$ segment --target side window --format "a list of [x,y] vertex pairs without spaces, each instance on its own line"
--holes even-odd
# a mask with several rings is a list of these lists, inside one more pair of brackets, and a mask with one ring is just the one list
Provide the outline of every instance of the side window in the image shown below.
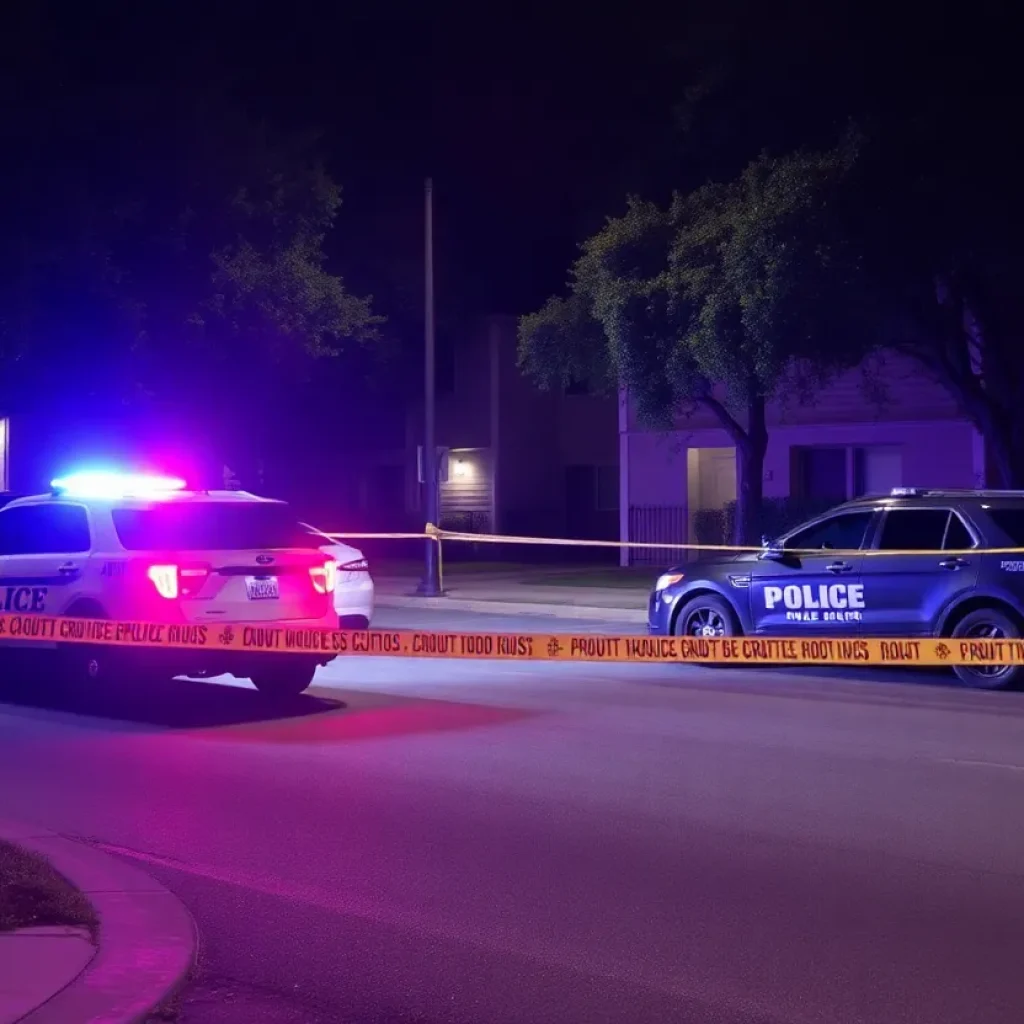
[[974,548],[977,543],[960,517],[955,513],[951,513],[942,550],[953,551],[962,551]]
[[839,514],[818,522],[795,534],[787,539],[784,546],[788,550],[814,551],[819,550],[859,550],[863,548],[866,534],[874,512],[868,511],[860,511]]
[[[943,549],[952,513],[946,509],[890,509],[886,513],[878,546],[879,550],[938,551]],[[966,529],[957,517],[953,517],[965,533]],[[970,538],[962,547],[971,547]]]
[[82,553],[90,550],[90,535],[86,511],[82,506],[53,504],[49,505],[21,506],[0,511],[0,554],[5,555]]

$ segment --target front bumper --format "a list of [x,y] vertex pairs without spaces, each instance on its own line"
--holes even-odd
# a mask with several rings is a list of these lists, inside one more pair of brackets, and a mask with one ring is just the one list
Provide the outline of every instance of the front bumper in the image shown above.
[[669,591],[653,591],[649,599],[647,621],[647,630],[650,635],[669,636],[672,632],[672,615],[675,605],[674,595]]

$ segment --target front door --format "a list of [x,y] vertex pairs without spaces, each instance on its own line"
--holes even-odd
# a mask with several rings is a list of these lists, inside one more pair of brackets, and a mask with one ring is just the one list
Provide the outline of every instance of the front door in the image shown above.
[[816,521],[784,539],[781,549],[768,553],[756,562],[751,581],[751,612],[757,633],[774,636],[807,635],[847,635],[859,633],[865,603],[861,569],[865,544],[871,539],[876,513],[870,509],[836,513]]
[[[979,573],[979,558],[969,552],[977,546],[977,541],[961,517],[950,508],[900,508],[886,510],[875,548],[863,559],[862,574],[867,602],[864,618],[864,634],[879,636],[919,636],[931,634],[941,614],[957,595],[975,588]],[[944,552],[968,552],[959,555]]]

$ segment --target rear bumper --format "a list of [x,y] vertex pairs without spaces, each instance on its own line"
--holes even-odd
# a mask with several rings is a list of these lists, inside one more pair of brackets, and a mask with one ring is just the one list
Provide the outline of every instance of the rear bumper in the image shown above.
[[364,629],[368,627],[373,617],[375,597],[375,589],[372,579],[365,574],[357,574],[366,577],[360,581],[351,583],[338,580],[334,594],[334,609],[341,629]]

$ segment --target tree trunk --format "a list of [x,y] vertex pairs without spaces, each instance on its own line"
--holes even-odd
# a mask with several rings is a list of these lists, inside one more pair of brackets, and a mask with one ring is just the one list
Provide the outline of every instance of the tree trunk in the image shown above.
[[768,437],[765,416],[765,398],[760,395],[753,395],[748,402],[748,425],[744,438],[737,438],[737,503],[733,543],[744,546],[755,546],[760,543],[761,537],[763,494],[763,476]]
[[762,516],[763,490],[763,469],[768,439],[765,413],[766,405],[764,396],[756,393],[756,387],[752,386],[747,404],[747,424],[746,429],[710,392],[697,400],[713,412],[735,443],[737,455],[737,497],[736,514],[733,531],[733,544],[755,547],[761,541],[760,528]]

